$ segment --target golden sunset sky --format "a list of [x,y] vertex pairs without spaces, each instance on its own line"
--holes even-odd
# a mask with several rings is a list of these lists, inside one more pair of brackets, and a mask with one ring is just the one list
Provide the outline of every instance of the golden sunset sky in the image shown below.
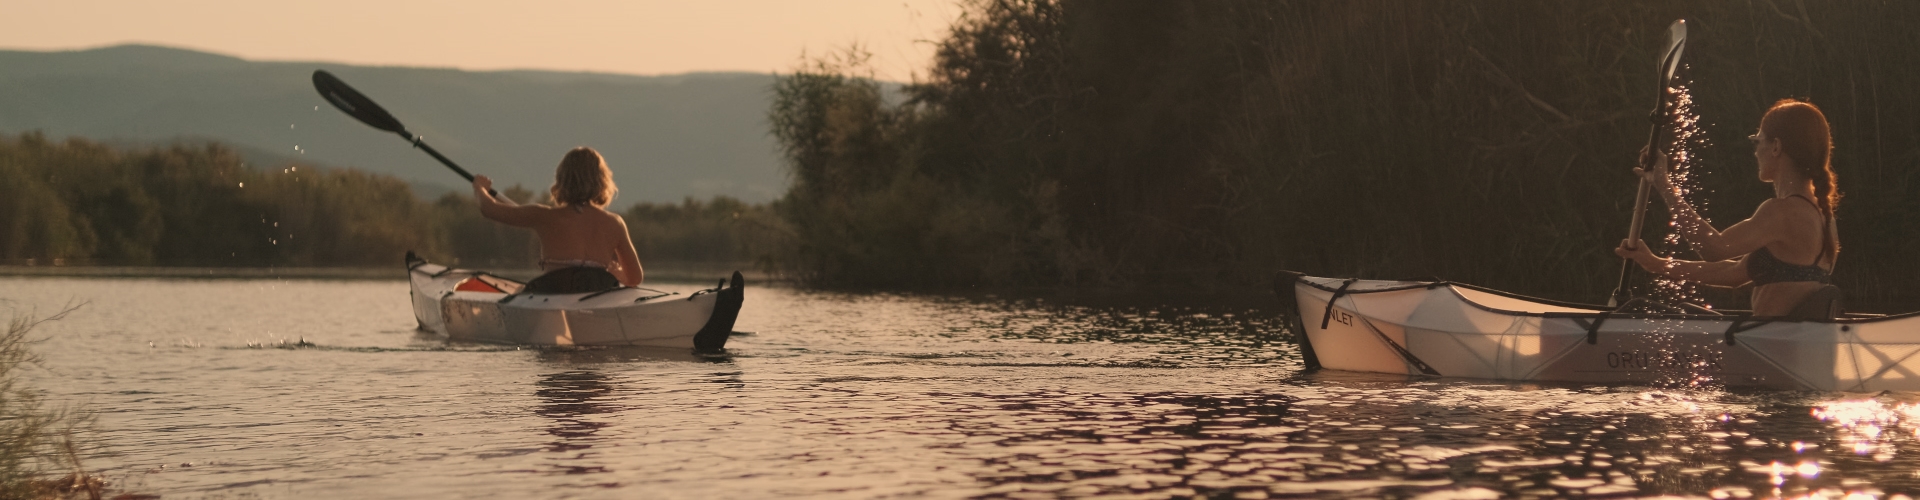
[[666,74],[696,71],[786,71],[793,67],[802,53],[830,52],[857,42],[869,49],[879,77],[903,82],[929,64],[933,46],[960,11],[955,0],[571,0],[529,1],[485,0],[0,0],[0,50],[71,50],[129,43],[153,44],[220,53],[255,60],[344,62],[350,64],[447,67],[475,70],[538,69],[645,74]]

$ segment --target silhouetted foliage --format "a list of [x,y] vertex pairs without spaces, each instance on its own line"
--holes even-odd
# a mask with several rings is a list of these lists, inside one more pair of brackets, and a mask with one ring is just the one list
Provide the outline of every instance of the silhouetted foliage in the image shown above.
[[[399,178],[353,170],[290,165],[262,169],[246,166],[235,152],[217,144],[188,144],[124,151],[79,138],[53,142],[36,132],[0,138],[0,261],[73,264],[203,266],[397,266],[403,253],[411,249],[432,260],[474,267],[531,267],[539,252],[532,231],[500,225],[481,217],[470,194],[448,194],[431,203],[420,199]],[[717,215],[758,214],[769,209],[721,197],[708,204],[690,201],[679,211],[641,203],[628,213],[635,237],[646,242],[640,254],[643,261],[657,257],[706,262],[746,262],[769,245],[731,230],[775,230],[771,226],[722,223]],[[515,185],[502,193],[523,203],[533,199],[531,191]]]
[[781,237],[781,222],[766,205],[753,205],[728,197],[717,197],[708,201],[688,199],[679,204],[656,204],[643,202],[632,205],[622,215],[628,226],[638,254],[657,261],[738,263],[764,261],[767,256],[781,249],[786,240]]
[[1278,269],[1381,278],[1436,276],[1550,297],[1599,302],[1610,288],[1620,261],[1609,252],[1625,234],[1635,180],[1628,171],[1645,137],[1659,50],[1668,22],[1685,17],[1692,27],[1685,71],[1709,136],[1695,166],[1706,215],[1722,227],[1745,217],[1771,190],[1757,181],[1746,141],[1767,104],[1787,96],[1810,97],[1833,121],[1840,188],[1849,196],[1838,212],[1846,250],[1835,275],[1854,305],[1870,310],[1914,309],[1913,266],[1904,254],[1920,240],[1911,198],[1920,151],[1920,104],[1909,90],[1920,83],[1920,34],[1902,21],[1920,18],[1920,3],[1679,2],[1632,0],[1601,2],[1352,2],[1087,0],[976,0],[942,41],[926,80],[906,87],[906,103],[885,103],[855,58],[818,61],[779,78],[771,117],[796,181],[779,209],[795,228],[797,272],[826,284],[1259,284]]
[[33,312],[14,313],[4,330],[0,330],[0,499],[21,499],[101,497],[103,482],[99,477],[86,473],[81,462],[82,450],[98,448],[81,436],[91,429],[95,419],[91,412],[70,406],[50,404],[43,392],[31,387],[25,374],[30,366],[39,365],[39,358],[30,348],[37,340],[29,336],[32,330],[42,322],[60,320],[81,306],[69,305],[60,312],[44,317],[36,317]]

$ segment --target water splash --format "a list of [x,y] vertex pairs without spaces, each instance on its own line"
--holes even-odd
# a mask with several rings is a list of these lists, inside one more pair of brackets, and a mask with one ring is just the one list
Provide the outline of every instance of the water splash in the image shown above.
[[[1693,197],[1695,193],[1704,192],[1695,174],[1699,169],[1696,151],[1711,146],[1692,97],[1690,84],[1684,83],[1670,89],[1674,100],[1671,111],[1673,133],[1662,147],[1670,153],[1669,176],[1682,197],[1695,207],[1696,212],[1707,206],[1707,200]],[[1699,283],[1659,276],[1654,279],[1654,295],[1661,300],[1671,303],[1683,302],[1705,304]],[[1669,210],[1668,231],[1662,240],[1666,248],[1675,250],[1686,248],[1679,225],[1680,221],[1673,211]]]

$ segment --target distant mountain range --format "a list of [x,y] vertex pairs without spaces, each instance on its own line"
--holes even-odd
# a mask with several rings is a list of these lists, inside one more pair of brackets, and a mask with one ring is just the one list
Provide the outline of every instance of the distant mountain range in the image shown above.
[[332,72],[384,106],[431,145],[472,172],[543,192],[562,153],[577,145],[593,146],[607,157],[622,191],[617,206],[639,201],[668,202],[726,194],[750,202],[769,201],[784,192],[786,182],[765,117],[773,75],[750,73],[703,73],[657,76],[531,71],[474,71],[404,67],[373,67],[320,63],[250,61],[222,55],[146,45],[126,45],[91,50],[56,52],[0,51],[0,134],[39,130],[54,138],[80,136],[121,144],[167,143],[180,140],[215,140],[232,145],[263,168],[298,160],[326,167],[352,167],[406,178],[425,191],[464,189],[464,181],[396,136],[367,127],[327,105],[314,90],[309,75],[318,68]]

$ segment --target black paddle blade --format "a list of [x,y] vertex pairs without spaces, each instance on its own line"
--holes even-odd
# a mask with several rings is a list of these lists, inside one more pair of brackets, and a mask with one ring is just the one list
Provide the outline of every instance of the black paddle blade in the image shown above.
[[1675,20],[1670,26],[1668,42],[1666,46],[1665,56],[1662,60],[1661,73],[1663,82],[1670,83],[1677,68],[1680,57],[1686,45],[1687,27],[1685,19]]
[[333,106],[362,122],[377,129],[396,133],[411,139],[411,135],[405,128],[400,121],[374,102],[325,70],[316,70],[311,77],[317,91]]

